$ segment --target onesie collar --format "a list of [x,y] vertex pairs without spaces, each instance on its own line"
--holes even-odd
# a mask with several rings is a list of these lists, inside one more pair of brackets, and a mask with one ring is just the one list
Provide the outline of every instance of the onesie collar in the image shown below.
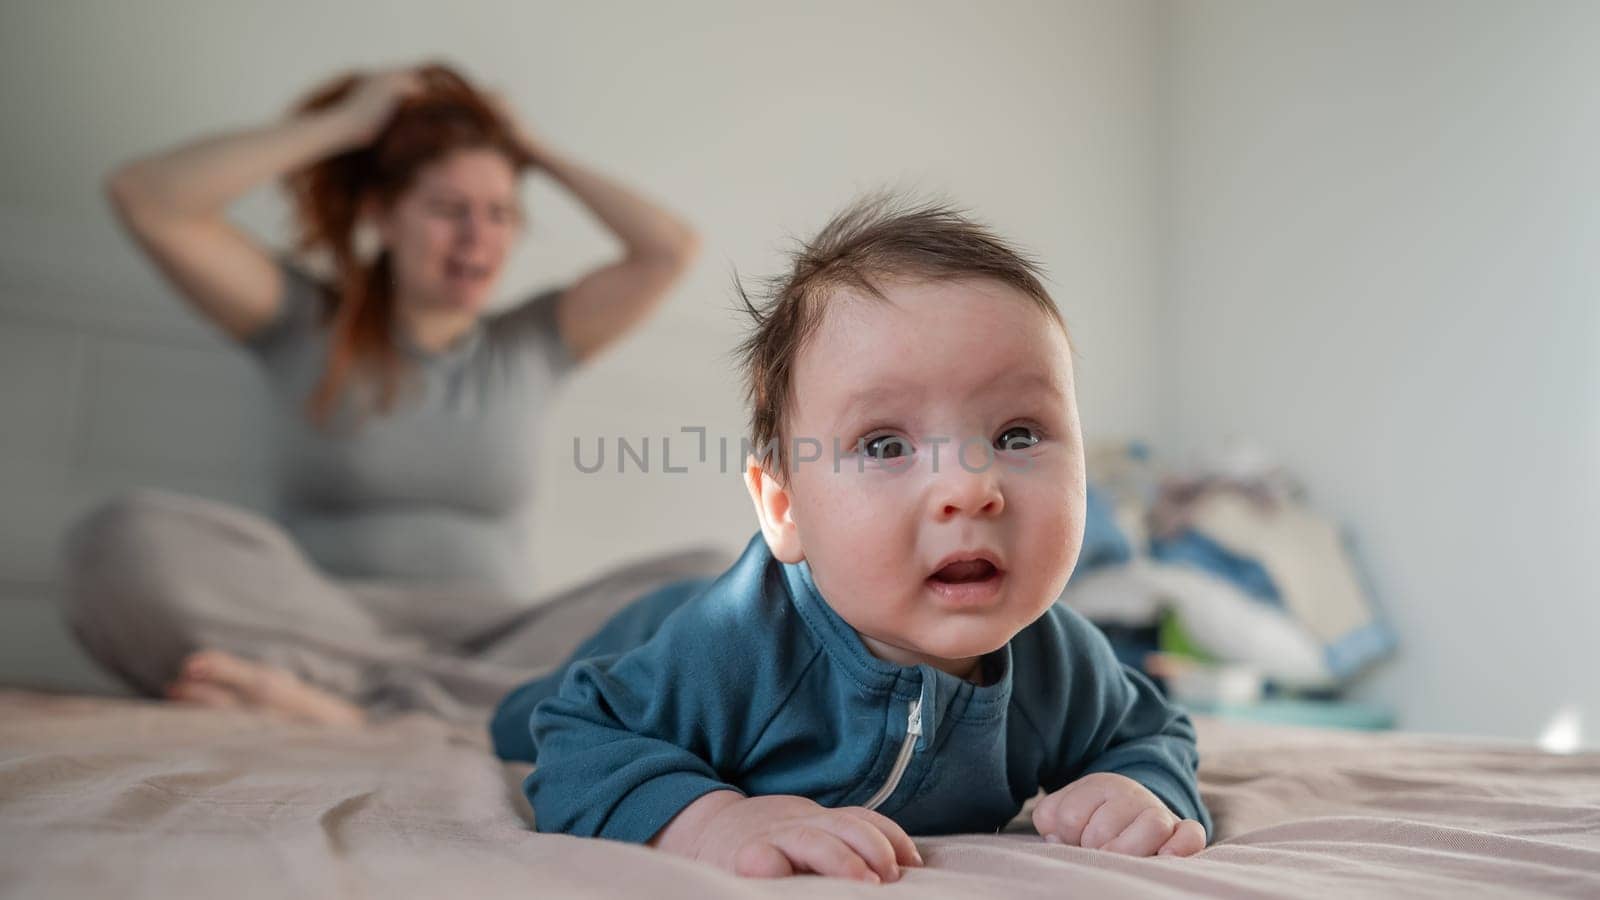
[[984,659],[985,670],[994,674],[993,682],[979,686],[927,664],[904,666],[872,656],[854,629],[833,610],[817,589],[807,561],[794,564],[782,564],[784,579],[793,603],[809,630],[814,634],[836,667],[865,691],[908,701],[921,697],[924,722],[924,741],[933,737],[936,719],[948,717],[968,721],[990,721],[1002,715],[1010,702],[1013,674],[1011,641]]

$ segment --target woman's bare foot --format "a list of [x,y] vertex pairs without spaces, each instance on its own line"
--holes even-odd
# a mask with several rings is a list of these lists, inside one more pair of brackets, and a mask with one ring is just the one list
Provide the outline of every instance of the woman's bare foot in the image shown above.
[[292,673],[276,667],[244,659],[222,651],[206,650],[191,654],[184,660],[179,677],[169,685],[166,692],[169,699],[217,708],[243,708],[270,712],[296,721],[339,726],[353,726],[365,723],[365,715],[359,707],[305,682]]

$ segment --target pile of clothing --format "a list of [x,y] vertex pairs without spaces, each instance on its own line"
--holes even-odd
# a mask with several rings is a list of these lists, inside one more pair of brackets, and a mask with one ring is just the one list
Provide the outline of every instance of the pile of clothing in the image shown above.
[[1060,598],[1103,629],[1124,661],[1169,683],[1185,679],[1191,687],[1204,675],[1213,702],[1247,702],[1263,690],[1324,696],[1335,694],[1355,675],[1395,651],[1395,634],[1378,615],[1369,586],[1340,527],[1309,509],[1303,488],[1288,474],[1256,454],[1233,453],[1200,470],[1180,475],[1159,472],[1141,444],[1092,447],[1089,456],[1090,488],[1084,545],[1078,567]]

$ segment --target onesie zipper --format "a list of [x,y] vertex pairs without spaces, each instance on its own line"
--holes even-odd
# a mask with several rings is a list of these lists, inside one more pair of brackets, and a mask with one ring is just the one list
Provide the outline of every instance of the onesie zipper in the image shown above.
[[887,780],[872,797],[863,804],[866,809],[874,810],[885,802],[896,790],[910,762],[916,743],[922,732],[921,713],[923,698],[919,695],[910,705],[908,715],[906,736]]

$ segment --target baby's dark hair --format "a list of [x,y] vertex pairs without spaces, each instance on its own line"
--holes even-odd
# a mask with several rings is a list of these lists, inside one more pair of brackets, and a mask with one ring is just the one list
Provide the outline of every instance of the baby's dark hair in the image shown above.
[[736,291],[753,327],[737,350],[751,411],[751,436],[762,465],[772,467],[775,448],[777,471],[787,474],[784,420],[790,409],[793,368],[801,350],[821,322],[827,299],[841,289],[852,289],[873,298],[886,299],[878,284],[885,279],[937,280],[979,278],[995,280],[1025,295],[1066,331],[1065,321],[1041,282],[1039,264],[961,210],[940,202],[912,202],[892,193],[873,193],[851,204],[791,254],[789,272],[768,279],[756,299],[736,279]]

